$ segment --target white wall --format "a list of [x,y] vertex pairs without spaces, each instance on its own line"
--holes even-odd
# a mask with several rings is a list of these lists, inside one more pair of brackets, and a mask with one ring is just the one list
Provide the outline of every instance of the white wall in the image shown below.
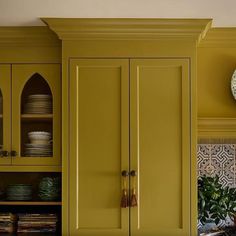
[[74,17],[117,18],[121,17],[130,18],[128,17],[137,18],[213,18],[213,26],[222,27],[236,27],[236,0],[0,0],[0,26],[41,25],[39,17]]

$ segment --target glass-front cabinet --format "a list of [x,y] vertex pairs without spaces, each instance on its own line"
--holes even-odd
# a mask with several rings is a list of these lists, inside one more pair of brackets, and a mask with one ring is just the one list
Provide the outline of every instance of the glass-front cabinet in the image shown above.
[[61,157],[60,153],[61,147],[61,135],[60,124],[61,110],[60,106],[61,102],[61,93],[60,66],[57,64],[14,64],[6,66],[4,64],[0,69],[0,142],[1,156],[0,165],[31,166],[59,166]]
[[11,147],[11,66],[9,65],[0,65],[0,164],[3,165],[10,165],[11,163],[11,159],[9,158]]

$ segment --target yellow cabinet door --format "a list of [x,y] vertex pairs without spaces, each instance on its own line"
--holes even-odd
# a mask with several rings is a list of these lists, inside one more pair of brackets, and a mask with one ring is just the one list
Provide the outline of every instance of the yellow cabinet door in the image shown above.
[[131,138],[130,142],[131,152],[131,170],[136,170],[138,174],[137,181],[137,185],[138,207],[131,208],[131,236],[190,236],[190,167],[191,163],[190,140],[191,136],[190,123],[191,118],[189,64],[188,59],[133,59],[131,62],[130,72],[131,76],[130,88],[131,86],[130,120]]
[[9,65],[0,65],[0,165],[10,165],[11,163],[11,159],[9,156],[9,154],[11,150],[11,66]]
[[129,60],[109,59],[70,59],[69,98],[70,120],[69,133],[70,131],[69,171],[69,235],[88,236],[129,236],[129,208],[121,209],[120,205],[121,193],[121,171],[129,169],[129,77]]
[[[58,166],[61,162],[61,113],[61,79],[60,65],[56,64],[14,64],[12,67],[12,150],[16,152],[12,157],[12,164],[22,166]],[[34,134],[34,139],[30,138],[29,133],[32,132],[40,132],[43,131],[50,135],[41,137]]]

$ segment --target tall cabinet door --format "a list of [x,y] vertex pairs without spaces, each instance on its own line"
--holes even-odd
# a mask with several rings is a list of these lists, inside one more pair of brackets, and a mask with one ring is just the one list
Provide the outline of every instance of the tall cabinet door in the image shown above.
[[12,155],[12,165],[39,166],[59,166],[61,163],[61,119],[61,76],[60,65],[56,64],[14,64],[12,67],[12,128],[13,132],[12,139],[12,150],[15,151]]
[[11,66],[9,65],[0,65],[0,165],[10,165],[11,163],[11,158],[9,157],[9,153],[11,149]]
[[189,64],[187,59],[146,59],[138,60],[133,59],[131,62],[130,74],[131,72],[131,133],[131,170],[137,170],[137,188],[138,206],[131,209],[131,236],[190,236],[190,166],[191,162],[190,139],[191,136],[190,123],[191,116],[190,111],[190,89]]
[[69,172],[69,221],[70,235],[87,236],[128,236],[129,210],[120,208],[121,190],[121,171],[129,169],[129,129],[128,125],[129,121],[129,79],[128,60],[110,59],[71,59],[70,62],[69,96],[70,112],[70,130]]

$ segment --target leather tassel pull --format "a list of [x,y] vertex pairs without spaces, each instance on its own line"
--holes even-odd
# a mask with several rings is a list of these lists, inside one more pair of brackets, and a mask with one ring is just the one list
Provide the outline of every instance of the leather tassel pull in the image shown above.
[[121,208],[125,208],[129,207],[129,200],[128,195],[127,184],[128,172],[126,171],[122,171],[122,193],[121,204]]
[[130,176],[131,174],[131,185],[132,189],[131,191],[130,204],[129,202],[130,207],[136,207],[138,204],[136,192],[136,175],[137,177],[136,171],[132,170],[134,171],[131,171]]

